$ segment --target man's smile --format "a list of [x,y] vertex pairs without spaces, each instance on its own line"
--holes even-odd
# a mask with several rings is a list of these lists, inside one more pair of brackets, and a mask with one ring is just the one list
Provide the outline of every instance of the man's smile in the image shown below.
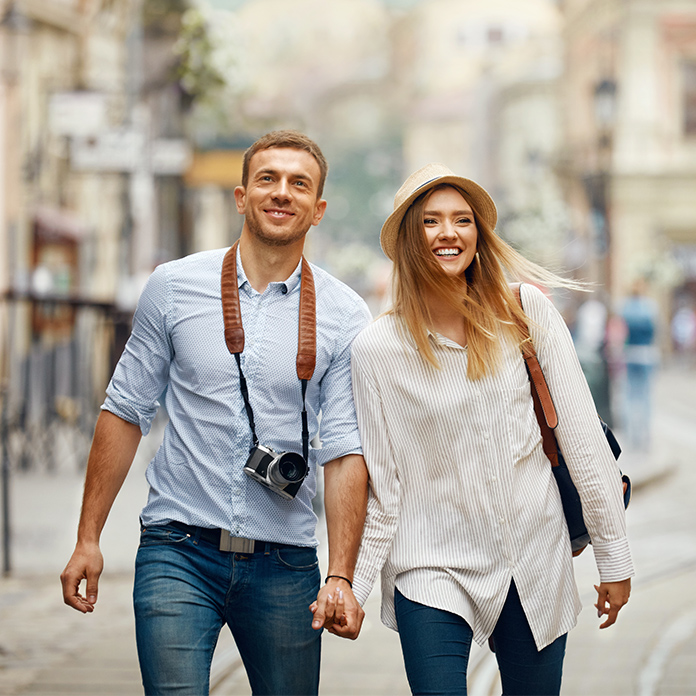
[[271,216],[279,219],[287,217],[291,217],[295,214],[286,209],[270,208],[272,209],[265,209],[265,213]]

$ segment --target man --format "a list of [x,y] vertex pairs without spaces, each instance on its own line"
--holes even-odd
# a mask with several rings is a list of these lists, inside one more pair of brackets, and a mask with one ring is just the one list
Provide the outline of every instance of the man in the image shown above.
[[[321,197],[328,165],[316,143],[295,131],[277,131],[264,136],[245,152],[242,185],[235,190],[236,206],[245,219],[237,249],[204,252],[159,266],[150,277],[136,309],[131,336],[109,385],[89,456],[77,546],[61,577],[65,603],[86,614],[94,610],[103,563],[98,540],[110,509],[130,467],[141,436],[147,434],[163,391],[169,419],[162,444],[148,468],[149,498],[141,516],[141,541],[136,560],[134,599],[138,653],[146,693],[208,693],[210,661],[221,627],[229,624],[255,694],[299,694],[318,693],[321,626],[342,637],[356,638],[364,615],[352,594],[351,581],[365,514],[368,478],[360,448],[350,384],[350,343],[370,319],[366,305],[352,290],[316,267],[304,267],[302,255],[306,233],[321,220],[327,205]],[[320,592],[312,500],[316,487],[316,465],[323,465],[329,549],[328,577]],[[303,335],[316,329],[316,365],[301,377]],[[264,468],[281,452],[289,452],[290,468],[279,484]],[[300,321],[302,295],[314,282],[317,319]],[[309,460],[309,473],[302,480],[301,448]],[[321,444],[318,440],[318,416],[321,411]],[[81,580],[86,580],[86,596],[80,593]],[[236,301],[238,326],[232,326]]]

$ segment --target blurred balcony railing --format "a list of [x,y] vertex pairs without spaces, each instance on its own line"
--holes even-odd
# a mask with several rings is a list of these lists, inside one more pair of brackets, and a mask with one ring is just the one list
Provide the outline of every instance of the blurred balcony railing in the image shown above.
[[5,338],[2,350],[2,409],[0,417],[5,454],[3,464],[11,469],[49,471],[64,469],[80,470],[84,468],[95,424],[108,379],[129,335],[131,316],[119,310],[114,304],[67,297],[49,297],[11,291],[4,296]]

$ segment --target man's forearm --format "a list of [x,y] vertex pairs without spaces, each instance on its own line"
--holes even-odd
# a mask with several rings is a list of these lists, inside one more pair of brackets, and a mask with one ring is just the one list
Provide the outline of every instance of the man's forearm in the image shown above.
[[[76,547],[61,576],[64,602],[81,613],[91,613],[97,601],[99,578],[103,569],[103,559],[99,546],[99,538],[111,508],[131,465],[141,437],[140,428],[106,411],[102,411],[98,419],[88,461],[82,508],[78,530],[78,539]],[[84,596],[80,593],[80,584],[86,580],[86,592]]]
[[368,492],[368,474],[362,455],[351,454],[327,463],[324,468],[325,482],[324,498],[329,547],[329,559],[328,574],[346,577],[351,583],[359,549],[366,512]]
[[78,528],[78,542],[97,543],[112,506],[130,468],[141,438],[140,428],[107,411],[102,411],[98,419],[88,461],[80,520]]

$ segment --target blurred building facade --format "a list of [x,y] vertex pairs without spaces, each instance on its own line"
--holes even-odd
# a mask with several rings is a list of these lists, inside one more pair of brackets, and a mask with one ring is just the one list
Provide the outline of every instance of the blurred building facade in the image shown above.
[[648,280],[666,318],[674,311],[675,299],[684,296],[696,301],[696,152],[696,4],[681,0],[563,0],[565,72],[562,88],[564,115],[564,139],[558,167],[571,212],[573,229],[581,246],[580,256],[590,269],[590,278],[605,285],[614,301],[626,295],[631,285],[641,277]]
[[[331,164],[325,194],[330,204],[320,229],[310,235],[310,255],[365,294],[384,280],[386,266],[376,240],[397,188],[411,171],[434,160],[483,183],[497,201],[501,234],[532,258],[605,285],[614,304],[638,276],[647,277],[666,317],[681,304],[696,303],[696,29],[696,5],[688,0],[488,0],[298,0],[290,7],[282,0],[0,0],[0,287],[8,298],[2,330],[3,360],[17,392],[27,394],[44,377],[46,356],[54,374],[74,374],[66,365],[89,353],[90,390],[100,394],[129,329],[128,323],[144,280],[158,262],[233,242],[241,227],[232,192],[241,182],[241,155],[254,138],[276,127],[298,127],[320,142]],[[56,394],[76,388],[57,385]]]
[[[5,0],[0,3],[0,281],[3,302],[0,328],[3,439],[9,442],[9,458],[24,468],[41,461],[49,466],[73,449],[68,459],[84,466],[84,442],[88,442],[106,382],[128,335],[132,311],[145,278],[157,262],[185,253],[187,234],[182,175],[190,160],[190,147],[183,135],[184,95],[178,90],[172,46],[178,40],[181,15],[188,5],[172,0],[165,10],[148,14],[148,0]],[[64,431],[74,440],[59,453],[53,445]]]
[[499,228],[508,240],[540,262],[556,262],[567,232],[562,195],[553,164],[560,145],[561,132],[558,87],[562,74],[561,15],[556,5],[546,0],[533,0],[523,3],[507,0],[484,2],[440,0],[419,5],[410,12],[407,41],[414,49],[408,82],[407,117],[403,133],[404,170],[405,174],[430,161],[442,161],[452,169],[478,181],[492,193],[499,210]]
[[[387,2],[380,0],[338,0],[329,4],[316,0],[300,0],[288,14],[280,0],[257,0],[235,3],[237,55],[243,68],[234,109],[239,129],[256,135],[269,127],[285,126],[302,128],[322,144],[332,166],[326,192],[329,205],[322,227],[335,243],[361,245],[366,252],[321,259],[336,272],[358,283],[349,266],[357,259],[370,264],[368,250],[374,250],[372,264],[379,264],[378,231],[391,209],[394,192],[409,173],[427,162],[438,161],[479,181],[492,192],[500,208],[500,217],[518,245],[533,245],[538,260],[554,259],[565,235],[562,195],[553,166],[561,135],[558,89],[562,68],[561,13],[551,0],[494,0],[485,4],[471,0],[430,0],[426,2]],[[324,251],[321,231],[312,241],[314,252]]]
[[[123,227],[123,178],[118,171],[95,171],[74,166],[77,155],[72,148],[87,145],[105,129],[122,123],[127,107],[127,41],[134,4],[129,0],[108,2],[27,0],[2,2],[0,31],[2,71],[0,109],[0,202],[0,276],[2,280],[2,419],[3,443],[19,466],[27,467],[39,461],[53,466],[49,441],[58,422],[66,423],[77,432],[83,425],[80,403],[93,400],[94,381],[101,384],[110,364],[110,327],[107,322],[119,276],[118,260]],[[7,451],[3,448],[3,466],[7,466]]]
[[[108,3],[60,0],[53,2],[34,0],[30,2],[6,2],[2,10],[2,37],[4,52],[4,170],[5,202],[1,215],[4,225],[3,285],[30,292],[33,282],[43,294],[90,294],[102,298],[113,296],[118,270],[110,267],[109,258],[118,257],[118,243],[122,228],[122,200],[124,180],[118,172],[75,166],[73,160],[83,154],[78,147],[123,123],[127,107],[127,41],[134,4],[131,0],[121,0]],[[61,253],[60,244],[79,247],[79,253]]]

